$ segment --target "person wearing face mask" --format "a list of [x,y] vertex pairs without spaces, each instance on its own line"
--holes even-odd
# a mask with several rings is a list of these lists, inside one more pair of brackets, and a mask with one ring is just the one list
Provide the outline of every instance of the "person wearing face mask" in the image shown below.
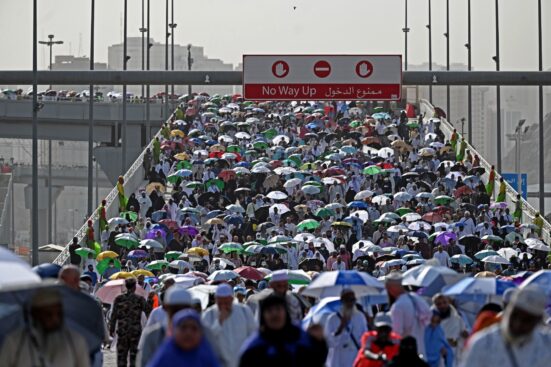
[[346,288],[341,291],[341,309],[337,312],[332,314],[327,320],[325,328],[325,335],[329,350],[326,366],[329,367],[352,366],[361,346],[360,343],[362,336],[367,330],[367,323],[364,314],[357,310],[356,305],[356,296],[352,289]]
[[546,295],[538,286],[530,285],[516,290],[510,302],[504,311],[502,321],[478,333],[470,340],[466,350],[462,367],[477,367],[488,366],[511,367],[521,367],[525,366],[536,367],[549,366],[551,355],[551,334],[543,325],[543,318],[547,301]]
[[200,316],[195,310],[189,309],[185,309],[176,313],[172,321],[172,327],[173,333],[160,347],[146,367],[159,367],[173,365],[180,365],[188,367],[219,367],[220,365],[213,352],[213,349],[204,334],[204,329],[201,322]]

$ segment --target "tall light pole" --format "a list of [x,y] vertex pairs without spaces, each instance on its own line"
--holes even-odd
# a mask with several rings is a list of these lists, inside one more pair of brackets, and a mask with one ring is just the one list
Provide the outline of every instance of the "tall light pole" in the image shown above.
[[[431,13],[431,0],[428,0],[428,23],[426,27],[427,27],[428,31],[428,40],[429,60],[429,71],[432,71],[432,34]],[[432,105],[433,93],[432,85],[429,85],[429,100]]]
[[[94,120],[93,105],[95,96],[94,93],[94,88],[93,84],[89,84],[89,112],[88,135],[88,181],[87,210],[87,216],[91,216],[93,211],[93,153],[94,131]],[[95,0],[91,0],[91,14],[90,19],[91,23],[90,44],[90,70],[94,70],[94,44],[95,22]]]
[[[169,26],[171,30],[171,70],[174,71],[174,54],[175,34],[175,29],[177,25],[174,21],[174,0],[171,0],[171,22]],[[174,84],[172,84],[171,87],[171,101],[173,97],[175,92],[174,88]]]
[[[52,61],[53,45],[59,45],[63,44],[63,41],[54,41],[54,37],[56,37],[52,34],[51,34],[49,35],[48,36],[49,41],[39,41],[39,44],[47,45],[49,48],[49,69],[51,72],[52,68]],[[52,85],[50,85],[50,90],[52,87]]]
[[[502,163],[502,157],[501,159],[502,151],[502,146],[501,138],[502,134],[501,129],[501,102],[500,87],[498,84],[496,87],[497,114],[496,115],[496,130],[497,140],[496,144],[497,150],[497,160],[496,164],[498,173],[501,173]],[[500,55],[499,32],[499,0],[495,0],[495,26],[496,48],[496,55],[492,58],[495,62],[496,66],[496,71],[500,71]]]
[[33,93],[32,97],[33,101],[32,108],[32,198],[31,215],[32,239],[31,243],[32,247],[32,265],[34,266],[38,265],[39,258],[38,257],[38,158],[37,123],[38,102],[37,95],[38,91],[37,84],[37,26],[37,0],[33,0],[33,82]]
[[[188,66],[188,71],[191,71],[192,69],[193,59],[191,53],[192,44],[188,44],[187,46],[188,56],[187,54]],[[192,92],[192,88],[191,84],[189,85],[188,86],[188,95],[191,96]]]
[[[449,0],[446,0],[446,32],[444,35],[446,39],[446,70],[449,71],[450,69],[450,30],[449,26],[450,21],[449,4]],[[450,103],[450,86],[448,85],[446,86],[447,106],[447,118],[449,122],[451,118]]]
[[[168,46],[169,38],[171,35],[169,29],[169,0],[166,0],[165,3],[166,10],[165,15],[166,15],[165,30],[165,71],[169,71],[169,53]],[[165,120],[168,119],[168,114],[169,108],[168,104],[169,98],[169,89],[168,84],[165,84],[165,104],[164,108],[165,112]]]
[[[545,170],[544,147],[544,119],[543,88],[540,84],[539,89],[539,139],[539,208],[542,215],[545,215]],[[539,53],[538,57],[539,65],[539,71],[543,71],[543,59],[542,44],[543,40],[542,29],[542,4],[541,0],[538,0],[538,47]]]
[[405,0],[405,23],[404,28],[402,28],[403,33],[404,31],[405,52],[405,63],[404,68],[407,72],[408,68],[408,34],[410,30],[410,28],[408,28],[408,2],[409,1]]
[[[468,71],[472,71],[472,55],[471,32],[471,0],[466,0],[468,1],[467,5],[468,5],[467,11],[468,23],[468,39],[465,45],[467,49],[468,57]],[[472,145],[472,87],[469,83],[468,88],[468,140]]]
[[526,126],[523,130],[522,128],[526,121],[525,119],[521,119],[518,123],[515,129],[515,133],[511,134],[506,134],[509,140],[515,141],[515,170],[517,174],[517,192],[522,195],[521,166],[521,143],[524,139],[526,134],[530,127]]
[[[122,173],[126,172],[127,168],[127,121],[126,110],[127,88],[126,84],[123,84],[123,99],[122,112],[123,116],[122,133]],[[123,70],[127,70],[127,64],[128,60],[127,51],[127,0],[124,0],[124,12],[123,49]]]
[[[145,27],[145,0],[142,0],[141,5],[141,26],[139,30],[141,34],[141,71],[145,70],[145,33],[147,30]],[[141,93],[142,99],[144,95],[144,85],[142,85]]]
[[[150,0],[147,0],[147,25],[146,29],[147,35],[147,41],[146,64],[146,68],[149,72],[150,68],[150,50],[152,46],[150,39]],[[150,119],[150,86],[148,83],[146,86],[146,97],[145,95],[146,101],[146,140],[148,144],[150,140],[150,132],[151,128]]]
[[[53,221],[52,214],[52,153],[51,138],[48,141],[48,242],[51,243],[52,241],[52,225]],[[54,41],[55,36],[51,33],[48,37],[48,41],[39,41],[39,44],[45,45],[49,47],[49,70],[52,71],[53,61],[53,45],[59,45],[63,44],[63,41]],[[50,89],[52,89],[52,85],[50,85]]]

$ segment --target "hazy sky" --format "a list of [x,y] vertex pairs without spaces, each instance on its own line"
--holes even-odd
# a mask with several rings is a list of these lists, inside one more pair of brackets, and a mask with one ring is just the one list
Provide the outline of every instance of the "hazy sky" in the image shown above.
[[[241,61],[241,55],[247,53],[403,53],[404,0],[199,0],[193,1],[175,0],[176,43],[185,44],[190,43],[204,46],[206,55],[236,64]],[[537,69],[537,0],[500,0],[500,11],[502,70]],[[54,54],[89,55],[90,0],[39,0],[39,39],[44,41],[51,32],[66,44],[55,47]],[[0,69],[30,69],[32,65],[32,0],[0,0]],[[479,70],[490,70],[495,67],[491,57],[495,54],[494,11],[494,0],[473,0],[473,66]],[[106,62],[108,45],[120,42],[122,38],[123,0],[96,0],[96,60]],[[418,64],[428,61],[427,0],[409,0],[409,14],[410,40],[409,63]],[[466,6],[468,0],[450,0],[450,22],[451,62],[466,62],[466,50],[463,46],[467,39]],[[445,0],[433,0],[433,59],[435,63],[445,64]],[[150,0],[152,5],[151,17],[152,21],[151,33],[154,40],[164,42],[165,0]],[[543,0],[544,36],[544,68],[551,67],[551,21],[544,22],[551,18],[551,1]],[[129,8],[128,36],[139,36],[138,29],[141,25],[141,0],[128,0]],[[45,68],[48,56],[46,47],[42,45],[39,54],[39,68]]]

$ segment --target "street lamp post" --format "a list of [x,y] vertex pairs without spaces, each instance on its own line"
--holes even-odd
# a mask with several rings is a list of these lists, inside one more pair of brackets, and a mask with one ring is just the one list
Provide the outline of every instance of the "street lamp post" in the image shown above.
[[[541,84],[539,87],[539,132],[538,136],[539,144],[539,208],[542,215],[545,215],[545,176],[544,141],[544,115],[543,88]],[[539,71],[543,71],[543,60],[542,43],[543,39],[542,30],[542,4],[541,0],[538,0],[538,48],[539,52],[538,56],[539,64]]]
[[403,33],[404,31],[405,52],[405,61],[404,68],[407,72],[408,68],[408,34],[410,30],[410,28],[408,28],[408,2],[409,1],[405,0],[405,23],[404,28],[402,28]]
[[[449,0],[446,0],[446,32],[444,35],[446,39],[446,70],[449,71],[450,69],[450,33],[449,24],[450,26]],[[450,102],[450,86],[448,85],[446,86],[447,106],[447,117],[449,121],[451,119]]]
[[32,248],[32,257],[31,261],[33,266],[38,265],[39,258],[38,257],[38,151],[37,130],[38,126],[37,117],[38,109],[37,88],[37,40],[37,0],[33,0],[33,55],[32,59],[33,67],[33,71],[32,118],[32,204],[31,208],[32,212],[31,216],[32,238],[31,242]]
[[[468,0],[468,7],[467,11],[468,21],[468,39],[465,45],[467,49],[468,55],[468,71],[472,71],[472,56],[471,33],[471,0]],[[471,135],[472,137],[472,87],[469,83],[468,88],[468,135],[469,141],[472,145]]]
[[[149,72],[150,68],[150,50],[152,46],[150,39],[150,0],[147,0],[147,25],[146,29],[147,35],[147,41],[146,64],[146,68]],[[150,139],[150,132],[151,128],[150,123],[150,86],[148,83],[146,86],[146,97],[145,95],[146,101],[146,142],[149,143]]]
[[[169,26],[171,30],[171,70],[174,71],[174,50],[175,36],[174,32],[177,25],[174,21],[174,0],[171,0],[171,22]],[[174,84],[172,84],[171,87],[171,101],[173,97],[175,92],[174,88]]]
[[[496,87],[496,110],[496,130],[497,140],[496,144],[497,150],[497,170],[501,173],[502,164],[502,160],[501,155],[502,155],[501,138],[502,133],[501,130],[501,98],[500,87],[498,84]],[[495,26],[496,48],[496,55],[492,58],[495,62],[496,66],[496,71],[500,71],[500,60],[499,27],[499,0],[495,0]]]
[[[89,84],[89,112],[88,135],[88,178],[87,213],[88,217],[92,215],[93,207],[93,153],[94,131],[94,120],[93,105],[95,96],[93,84]],[[94,70],[94,44],[95,22],[95,0],[91,0],[91,18],[90,16],[91,23],[90,46],[90,70]]]
[[[169,29],[169,0],[165,1],[166,10],[165,15],[166,15],[165,24],[165,71],[169,71],[169,59],[168,48],[169,38],[171,35]],[[168,107],[169,97],[168,93],[169,89],[168,84],[165,84],[165,104],[164,108],[165,112],[165,120],[168,119],[169,105]]]
[[[141,71],[145,70],[145,34],[144,34],[147,30],[145,27],[145,0],[142,0],[141,5],[141,26],[139,30],[141,34]],[[144,95],[144,86],[142,83],[141,93],[142,99]]]
[[526,126],[523,130],[522,128],[526,121],[525,119],[521,119],[518,123],[515,129],[515,134],[506,134],[509,140],[515,141],[515,170],[517,174],[517,193],[522,196],[522,185],[521,168],[520,170],[521,164],[521,143],[524,139],[528,130],[529,130],[529,126]]
[[[193,59],[191,55],[191,50],[192,46],[193,45],[189,44],[187,46],[188,56],[187,54],[188,67],[188,71],[191,71],[192,69]],[[191,84],[189,85],[188,86],[188,95],[191,96],[192,92],[192,88]]]
[[[48,141],[48,242],[51,243],[52,241],[52,225],[53,221],[52,214],[52,155],[51,138]],[[54,41],[55,36],[52,34],[48,34],[48,41],[39,41],[39,44],[45,45],[49,47],[49,70],[52,70],[53,61],[52,57],[53,53],[53,45],[59,45],[63,44],[63,41]],[[52,89],[52,85],[50,85],[50,89]]]
[[[426,27],[427,27],[428,31],[428,40],[429,60],[429,71],[432,71],[432,33],[431,12],[431,0],[428,0],[428,23]],[[432,85],[429,86],[429,87],[429,100],[432,105],[433,93]]]
[[[123,98],[122,113],[123,117],[122,132],[122,173],[126,172],[127,166],[127,117],[126,113],[127,93],[127,88],[126,84],[123,84]],[[124,0],[124,8],[123,41],[123,70],[127,70],[127,63],[129,58],[127,55],[127,14],[128,16],[127,0]]]

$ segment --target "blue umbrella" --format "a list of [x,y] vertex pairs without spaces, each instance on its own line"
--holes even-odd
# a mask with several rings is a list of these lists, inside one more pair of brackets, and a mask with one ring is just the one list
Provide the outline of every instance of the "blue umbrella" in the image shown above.
[[48,278],[52,278],[57,279],[59,271],[61,270],[61,266],[60,266],[56,264],[49,263],[46,263],[39,265],[32,268],[33,271],[43,279]]
[[216,217],[224,213],[223,212],[222,210],[214,210],[207,213],[206,218],[209,219]]
[[239,216],[235,215],[228,215],[224,217],[224,221],[229,224],[238,225],[239,225],[243,224],[243,218]]
[[452,296],[457,299],[464,301],[485,302],[492,296],[498,296],[502,295],[506,289],[515,287],[516,286],[513,282],[502,280],[495,278],[473,278],[469,277],[461,280],[455,284],[445,288],[443,294],[448,296]]
[[348,288],[352,289],[358,297],[366,295],[381,295],[384,290],[384,286],[380,281],[366,273],[353,270],[346,270],[344,271],[330,271],[321,273],[303,292],[304,295],[319,298],[334,296],[339,296],[343,289]]
[[368,209],[368,205],[365,202],[361,201],[353,201],[347,204],[348,209],[349,208],[362,209]]

